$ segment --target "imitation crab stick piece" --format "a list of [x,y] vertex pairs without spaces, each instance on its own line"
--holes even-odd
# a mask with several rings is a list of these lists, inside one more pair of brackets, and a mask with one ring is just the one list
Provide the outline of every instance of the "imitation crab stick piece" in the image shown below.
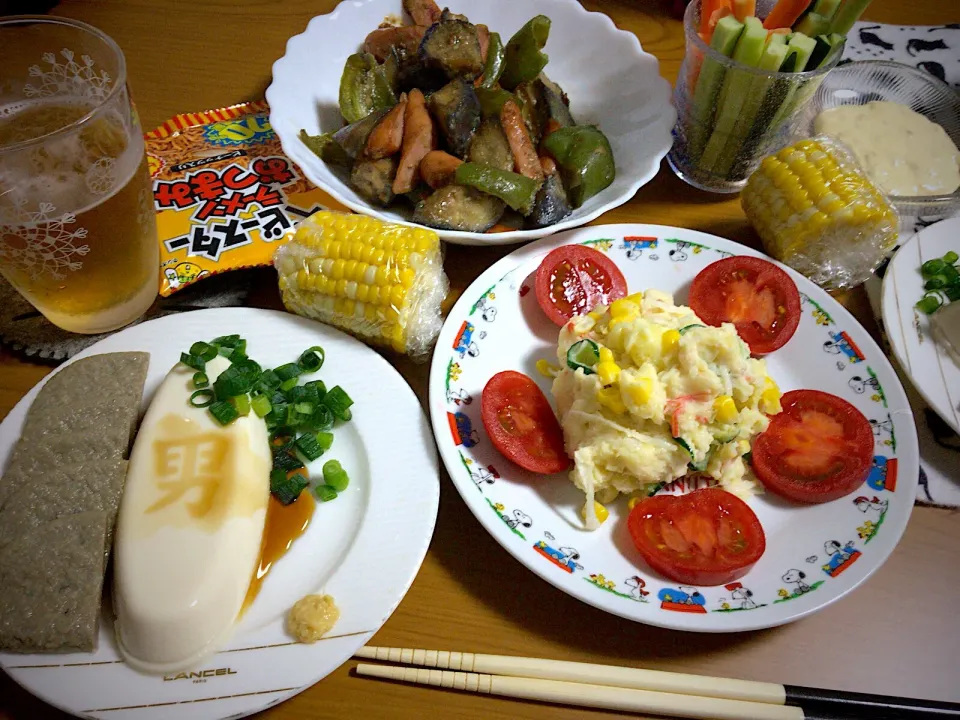
[[401,150],[403,136],[405,112],[407,104],[407,94],[401,94],[399,101],[377,124],[368,137],[364,150],[364,158],[372,160],[377,160],[394,155]]
[[779,0],[763,22],[764,28],[769,29],[792,26],[808,6],[810,0]]
[[437,147],[437,134],[427,108],[423,93],[415,87],[409,94],[405,111],[402,147],[400,161],[392,187],[394,194],[403,194],[413,190],[419,178],[419,165],[426,154]]
[[508,100],[502,107],[500,115],[501,124],[506,135],[514,159],[516,171],[522,175],[541,182],[544,176],[536,150],[526,128],[519,108],[514,101]]
[[426,154],[420,163],[420,174],[423,179],[431,188],[435,189],[453,182],[457,167],[464,162],[460,159],[441,150],[433,150]]
[[756,14],[756,0],[733,0],[733,13],[738,20],[742,22],[748,17]]

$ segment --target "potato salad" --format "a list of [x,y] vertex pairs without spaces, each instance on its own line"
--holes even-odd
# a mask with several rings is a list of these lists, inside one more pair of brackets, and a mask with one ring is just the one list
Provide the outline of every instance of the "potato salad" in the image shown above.
[[768,428],[768,416],[780,412],[780,389],[767,373],[765,360],[753,358],[732,323],[707,327],[689,307],[675,305],[671,295],[654,289],[595,307],[590,313],[574,317],[561,328],[557,354],[562,368],[552,385],[567,452],[575,461],[570,480],[587,495],[583,515],[587,527],[594,530],[608,514],[602,504],[622,493],[644,497],[691,471],[702,472],[718,480],[722,487],[744,498],[757,492],[757,486],[742,457],[750,451],[752,437]]

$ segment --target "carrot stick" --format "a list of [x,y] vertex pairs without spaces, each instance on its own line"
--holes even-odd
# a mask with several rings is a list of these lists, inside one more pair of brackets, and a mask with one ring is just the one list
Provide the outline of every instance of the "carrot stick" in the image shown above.
[[464,162],[460,159],[441,150],[434,150],[427,153],[420,162],[419,168],[421,177],[431,188],[435,189],[453,182],[457,167]]
[[752,16],[756,14],[756,0],[733,0],[733,13],[740,22],[744,21],[746,17]]
[[415,87],[408,95],[404,119],[404,128],[400,161],[393,183],[393,193],[402,194],[413,190],[419,179],[419,165],[424,156],[437,147],[437,135],[431,118],[427,109],[423,93]]
[[405,112],[407,104],[407,95],[402,93],[399,101],[376,125],[368,137],[363,153],[365,159],[376,160],[391,156],[400,151],[402,143],[404,126]]
[[544,176],[536,150],[528,133],[519,108],[514,101],[508,100],[502,107],[500,115],[501,124],[506,135],[515,163],[515,171],[529,178],[542,181]]
[[768,30],[768,36],[780,34],[781,35],[788,35],[793,32],[792,29],[793,28],[786,27],[782,28],[777,28]]
[[809,4],[810,0],[779,0],[763,22],[763,26],[768,29],[784,27],[792,27],[799,17],[806,9]]
[[732,13],[731,0],[703,0],[701,4],[701,26],[700,30],[702,34],[706,35],[705,42],[709,42],[712,31],[710,24],[711,18],[715,12],[724,7],[729,8]]
[[724,6],[715,10],[710,17],[708,24],[708,35],[711,39],[718,22],[724,17],[729,16],[733,14],[733,9],[728,6]]
[[553,175],[557,170],[556,164],[552,157],[544,155],[539,157],[539,160],[542,170],[545,176]]

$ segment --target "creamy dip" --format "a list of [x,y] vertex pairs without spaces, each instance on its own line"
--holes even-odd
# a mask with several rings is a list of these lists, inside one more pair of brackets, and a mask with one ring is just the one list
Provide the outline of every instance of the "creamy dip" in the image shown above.
[[838,139],[851,149],[867,174],[885,193],[896,196],[922,196],[948,194],[960,187],[960,152],[942,127],[902,104],[884,101],[875,101],[862,105],[845,105],[825,110],[815,120],[815,131]]

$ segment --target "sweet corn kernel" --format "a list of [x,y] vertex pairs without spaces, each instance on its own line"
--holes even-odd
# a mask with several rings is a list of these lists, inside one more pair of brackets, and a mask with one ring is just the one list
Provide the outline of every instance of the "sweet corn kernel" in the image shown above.
[[599,362],[614,362],[614,357],[612,351],[608,348],[604,346],[599,346]]
[[610,385],[616,382],[619,378],[621,369],[615,362],[609,361],[607,362],[601,362],[597,364],[596,369],[597,374],[604,385]]
[[622,400],[620,393],[619,388],[615,387],[602,388],[597,392],[596,399],[600,405],[610,410],[616,414],[621,415],[626,412],[626,407]]
[[539,359],[536,363],[536,369],[541,375],[548,378],[552,378],[556,377],[560,370],[560,368],[544,359]]
[[661,340],[661,349],[663,356],[673,351],[678,345],[680,338],[680,332],[674,329],[670,329],[663,333]]
[[638,307],[641,305],[643,298],[643,292],[637,292],[630,295],[625,298],[626,300],[635,303]]
[[642,405],[650,401],[653,390],[653,384],[651,379],[646,377],[641,377],[632,382],[625,388],[628,396],[633,403],[637,405]]
[[717,422],[727,424],[735,422],[738,417],[738,411],[732,397],[728,395],[721,395],[714,400],[714,405],[715,418]]
[[[601,525],[609,516],[609,512],[605,506],[594,500],[593,508],[597,519]],[[587,513],[588,505],[585,503],[581,510],[581,516],[585,523],[587,520]]]
[[[378,339],[402,352],[409,351],[407,329],[417,325],[416,315],[423,309],[407,307],[408,292],[443,281],[439,241],[435,232],[421,228],[416,229],[391,225],[369,217],[321,211],[301,223],[291,240],[278,255],[277,267],[283,302],[290,310],[337,326],[367,339]],[[433,338],[417,338],[417,353],[425,351],[421,344]]]
[[614,300],[610,307],[610,314],[612,322],[629,322],[635,319],[639,316],[639,307],[634,303],[626,299]]

